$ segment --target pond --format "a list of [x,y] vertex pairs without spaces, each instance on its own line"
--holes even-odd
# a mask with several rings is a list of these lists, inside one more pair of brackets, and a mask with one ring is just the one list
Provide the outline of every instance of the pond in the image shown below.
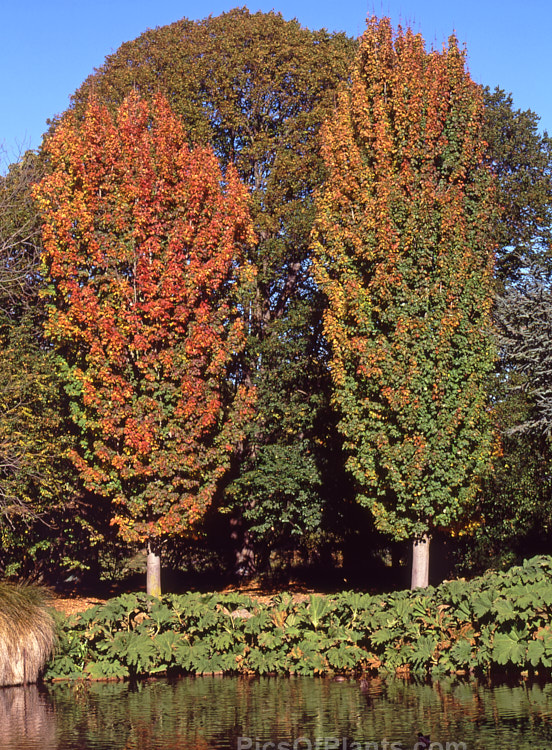
[[361,689],[355,680],[340,682],[319,678],[267,678],[191,677],[174,680],[158,680],[132,685],[128,683],[60,683],[39,688],[35,686],[0,689],[0,747],[4,750],[249,750],[376,750],[423,749],[418,743],[418,731],[430,737],[433,750],[507,750],[538,750],[552,747],[552,684],[487,685],[449,679],[425,684],[395,679],[371,679]]

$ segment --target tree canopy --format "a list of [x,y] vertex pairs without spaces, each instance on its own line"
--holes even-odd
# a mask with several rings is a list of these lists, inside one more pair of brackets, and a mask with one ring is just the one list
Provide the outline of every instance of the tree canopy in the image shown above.
[[258,329],[283,312],[297,290],[311,283],[304,262],[309,255],[309,235],[313,216],[312,191],[324,176],[318,137],[321,122],[334,105],[337,83],[346,78],[356,43],[342,34],[306,30],[296,21],[286,21],[278,13],[250,13],[244,7],[196,22],[184,19],[167,26],[146,32],[135,40],[122,45],[94,75],[90,76],[73,96],[73,109],[79,113],[91,94],[108,106],[116,106],[133,89],[146,98],[162,92],[180,119],[191,143],[211,144],[222,166],[233,162],[242,180],[252,191],[251,211],[257,235],[254,256],[259,272],[254,322]]
[[[196,22],[183,19],[125,43],[75,92],[69,112],[52,123],[51,138],[41,154],[26,153],[0,180],[0,517],[5,569],[30,571],[53,556],[65,567],[86,567],[102,539],[103,564],[127,553],[128,540],[163,538],[168,529],[182,533],[164,547],[168,554],[191,555],[203,545],[207,559],[250,573],[276,550],[323,555],[334,543],[348,556],[355,536],[363,558],[374,523],[385,532],[376,542],[458,527],[474,508],[476,489],[490,450],[489,418],[503,438],[477,499],[477,549],[501,548],[544,532],[548,487],[550,400],[548,384],[552,150],[535,113],[515,110],[511,95],[472,86],[454,39],[442,52],[426,52],[420,36],[389,32],[372,20],[361,43],[342,34],[308,30],[276,13],[251,13],[244,7]],[[177,220],[196,199],[183,187],[189,177],[211,190],[204,209],[238,219],[229,204],[246,190],[249,215],[234,260],[217,293],[175,249],[183,234]],[[153,262],[149,288],[140,276],[141,315],[127,316],[124,301],[134,293],[132,250],[140,257],[139,231],[149,233]],[[45,265],[41,271],[40,223],[30,186],[50,171],[42,186],[59,208],[47,210]],[[188,379],[197,431],[173,431],[180,377]],[[169,174],[178,196],[171,199],[151,176],[168,172],[176,148],[188,176]],[[189,357],[199,313],[217,331],[209,351],[202,345]],[[500,330],[500,358],[491,374],[488,311],[494,293],[493,315]],[[148,141],[163,98],[175,137]],[[119,126],[131,100],[148,123],[141,136]],[[197,296],[182,297],[180,264],[194,274]],[[196,310],[186,325],[168,322],[180,302]],[[61,292],[64,272],[79,279],[76,294]],[[141,162],[128,154],[131,141],[149,155]],[[189,539],[192,517],[206,520],[196,533]],[[49,339],[44,337],[45,305],[50,306]],[[219,307],[201,308],[204,291]],[[176,280],[170,295],[165,278],[170,268]],[[488,185],[488,169],[494,174],[494,193]],[[186,368],[205,355],[193,374]],[[352,505],[353,483],[361,504]],[[493,272],[490,245],[497,246]]]

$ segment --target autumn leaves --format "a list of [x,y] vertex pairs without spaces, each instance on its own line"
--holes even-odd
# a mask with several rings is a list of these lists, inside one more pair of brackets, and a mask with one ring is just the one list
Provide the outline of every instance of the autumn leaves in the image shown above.
[[188,531],[209,503],[217,481],[226,468],[250,408],[253,393],[242,384],[229,387],[233,363],[245,344],[244,323],[238,311],[237,285],[241,275],[242,249],[253,238],[246,191],[230,166],[222,186],[222,173],[210,148],[188,148],[182,126],[161,96],[150,106],[131,93],[113,118],[105,107],[92,100],[81,123],[69,112],[47,145],[52,171],[36,191],[44,222],[44,270],[49,279],[47,333],[55,345],[72,394],[71,411],[81,437],[71,456],[88,489],[113,500],[114,520],[126,541],[138,541]]
[[454,38],[442,52],[426,52],[422,38],[409,31],[394,33],[388,21],[371,20],[364,35],[350,88],[342,93],[335,116],[325,126],[323,148],[329,174],[318,201],[315,254],[315,275],[329,301],[325,315],[325,334],[332,347],[332,371],[350,470],[356,479],[360,500],[371,509],[378,528],[396,539],[421,538],[468,517],[482,475],[490,460],[492,436],[487,407],[487,377],[494,363],[489,319],[493,297],[493,186],[490,173],[482,164],[485,145],[482,138],[483,108],[481,92],[470,79]]
[[[49,310],[47,330],[66,378],[73,421],[79,437],[71,456],[88,489],[112,500],[113,518],[125,540],[136,541],[187,533],[208,507],[253,414],[255,390],[239,363],[249,326],[246,287],[255,274],[254,233],[247,192],[231,164],[222,172],[210,146],[188,146],[185,128],[161,95],[149,104],[132,92],[113,113],[92,97],[82,117],[67,112],[46,145],[51,171],[35,192],[44,223],[44,262]],[[488,335],[493,253],[485,233],[492,214],[492,183],[482,164],[482,102],[453,39],[443,52],[426,52],[422,38],[408,32],[395,34],[387,21],[371,21],[362,39],[349,84],[344,85],[321,139],[327,177],[316,198],[317,215],[308,265],[326,298],[325,335],[331,347],[334,396],[359,497],[372,508],[379,528],[399,538],[417,536],[456,522],[465,514],[490,453],[491,437],[485,408],[484,381],[494,358]],[[254,198],[262,203],[262,185]]]

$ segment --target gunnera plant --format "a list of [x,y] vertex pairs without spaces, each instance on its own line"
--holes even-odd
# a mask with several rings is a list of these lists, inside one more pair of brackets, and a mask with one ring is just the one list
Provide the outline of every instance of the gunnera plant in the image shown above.
[[56,634],[54,619],[48,609],[49,594],[44,588],[30,584],[20,585],[0,581],[0,686],[26,684],[36,682],[53,650]]

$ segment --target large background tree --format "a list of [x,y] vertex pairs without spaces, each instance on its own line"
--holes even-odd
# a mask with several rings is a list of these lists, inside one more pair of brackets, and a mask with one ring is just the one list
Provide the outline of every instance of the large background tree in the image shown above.
[[258,388],[256,417],[249,425],[240,460],[235,463],[236,484],[232,484],[222,503],[230,523],[238,570],[249,574],[256,567],[255,551],[266,560],[266,545],[319,528],[334,489],[339,487],[340,447],[328,407],[329,380],[320,321],[321,300],[312,279],[310,264],[310,233],[314,216],[313,191],[323,180],[324,165],[320,155],[319,131],[322,121],[334,106],[338,81],[345,79],[357,44],[344,35],[304,29],[295,21],[286,21],[277,13],[250,13],[243,8],[195,23],[186,19],[145,33],[135,40],[122,45],[75,94],[72,108],[79,117],[91,94],[114,109],[132,89],[145,98],[162,91],[180,119],[191,142],[212,145],[222,165],[234,163],[242,181],[252,190],[251,211],[258,241],[249,249],[249,259],[258,271],[248,307],[249,336],[243,364],[243,375]]
[[150,106],[131,93],[112,117],[104,106],[90,101],[82,120],[68,112],[46,145],[51,171],[35,191],[43,219],[44,259],[49,315],[45,330],[56,348],[78,440],[70,455],[87,489],[112,501],[112,520],[126,541],[148,544],[148,592],[160,592],[158,575],[160,542],[169,535],[188,534],[208,506],[238,444],[251,401],[252,389],[238,379],[232,367],[245,344],[245,327],[237,307],[244,248],[252,239],[246,192],[230,166],[223,177],[211,148],[188,148],[183,127],[160,96]]
[[453,37],[442,52],[426,52],[421,36],[400,30],[395,35],[388,20],[371,20],[363,37],[351,85],[341,93],[336,113],[324,131],[324,150],[329,176],[319,198],[316,231],[316,272],[328,299],[324,330],[332,347],[332,372],[351,471],[356,479],[359,500],[370,507],[379,528],[397,538],[414,539],[412,585],[427,585],[428,539],[435,528],[449,528],[469,512],[491,453],[492,437],[487,408],[486,382],[494,360],[490,331],[494,255],[490,237],[494,210],[491,173],[483,164],[483,95],[466,73],[464,57]]

